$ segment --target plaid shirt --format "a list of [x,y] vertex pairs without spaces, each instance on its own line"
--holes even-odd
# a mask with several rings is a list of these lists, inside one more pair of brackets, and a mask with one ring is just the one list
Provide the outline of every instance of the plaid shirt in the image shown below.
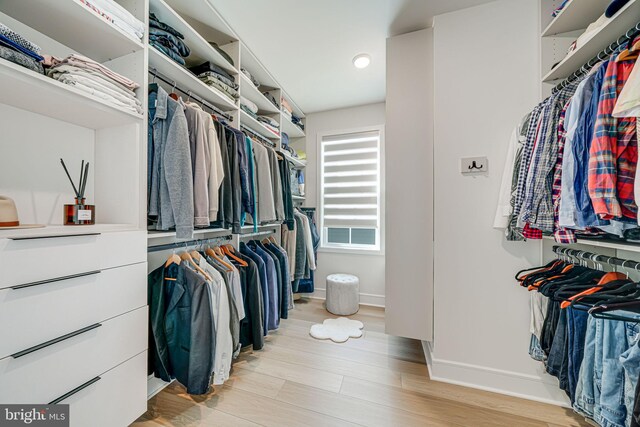
[[581,80],[576,80],[552,96],[550,102],[544,110],[540,128],[539,143],[532,163],[530,182],[527,186],[527,195],[522,212],[522,221],[530,223],[532,227],[548,232],[554,232],[554,208],[552,199],[554,171],[557,162],[558,152],[558,123],[561,113],[573,95]]
[[526,185],[530,163],[535,145],[540,120],[541,112],[544,106],[548,102],[548,98],[533,109],[526,134],[526,141],[523,149],[519,167],[514,173],[518,173],[517,183],[515,193],[515,197],[513,205],[513,211],[510,220],[509,230],[512,231],[517,227],[517,220],[520,214],[526,193]]
[[577,241],[574,231],[566,228],[560,227],[559,222],[559,210],[561,197],[562,181],[562,168],[564,149],[566,138],[566,130],[564,126],[566,112],[571,102],[567,102],[560,115],[558,125],[557,136],[558,140],[557,159],[554,170],[553,189],[552,196],[554,211],[554,233],[555,241],[559,243],[569,244],[576,243]]
[[600,96],[594,135],[590,150],[588,181],[589,194],[591,198],[595,212],[603,219],[611,219],[623,217],[637,219],[637,207],[634,196],[635,175],[638,156],[637,149],[636,118],[614,118],[612,114],[619,94],[627,80],[635,64],[635,60],[628,60],[619,62],[611,61],[607,68]]

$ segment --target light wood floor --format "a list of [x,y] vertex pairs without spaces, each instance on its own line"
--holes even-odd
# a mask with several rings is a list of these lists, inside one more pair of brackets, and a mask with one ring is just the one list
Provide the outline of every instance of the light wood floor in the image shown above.
[[403,427],[408,426],[476,426],[532,427],[587,426],[585,422],[567,409],[462,387],[430,381],[420,342],[384,335],[384,309],[364,307],[353,318],[365,323],[365,335],[359,339],[352,339],[343,344],[315,340],[308,335],[310,326],[332,316],[325,311],[320,301],[304,300],[297,303],[290,319],[281,322],[280,329],[268,337],[263,351],[244,351],[234,365],[230,381],[205,396],[189,396],[181,385],[174,383],[149,401],[148,412],[132,425],[139,427],[175,426],[255,427],[322,426],[332,427],[357,426]]

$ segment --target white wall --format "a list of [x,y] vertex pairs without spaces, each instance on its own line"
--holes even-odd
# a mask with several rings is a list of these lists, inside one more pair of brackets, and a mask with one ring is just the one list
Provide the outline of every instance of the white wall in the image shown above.
[[429,341],[433,338],[433,174],[433,29],[426,29],[387,39],[387,67],[386,138],[388,142],[385,156],[386,162],[386,277],[386,330],[388,334]]
[[[306,182],[307,206],[320,207],[318,181],[319,183],[318,135],[329,132],[334,132],[338,133],[364,127],[385,125],[385,103],[368,105],[311,114],[306,116],[306,147],[308,159],[306,171]],[[333,273],[348,273],[357,275],[360,279],[361,303],[385,306],[385,258],[383,254],[350,254],[330,252],[321,249],[318,258],[318,269],[316,273],[315,297],[325,298],[325,290],[326,276]]]
[[[540,245],[532,242],[506,243],[501,232],[493,229],[492,225],[510,133],[522,116],[532,109],[539,100],[539,19],[537,2],[533,0],[501,0],[480,6],[436,17],[434,22],[435,106],[435,325],[431,369],[434,378],[546,401],[566,402],[566,397],[559,391],[556,380],[543,373],[542,364],[529,359],[529,294],[516,285],[513,277],[518,270],[539,264]],[[468,156],[488,156],[490,171],[486,176],[466,177],[459,173],[459,159]]]

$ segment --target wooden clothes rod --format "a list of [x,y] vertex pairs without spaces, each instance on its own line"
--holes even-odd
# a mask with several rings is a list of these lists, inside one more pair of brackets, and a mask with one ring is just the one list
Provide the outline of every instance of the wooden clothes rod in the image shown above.
[[618,48],[628,41],[633,37],[636,38],[640,29],[640,22],[630,29],[613,43],[611,44],[582,66],[582,67],[553,88],[552,93],[556,93],[581,77],[587,74],[592,68],[615,52]]
[[146,249],[148,253],[157,252],[172,249],[186,248],[192,246],[198,246],[206,244],[217,244],[223,242],[232,240],[233,235],[227,235],[213,238],[192,240],[161,245],[150,246]]
[[175,81],[164,75],[154,68],[149,70],[149,73],[167,84],[172,85],[173,88],[204,105],[213,111],[227,120],[231,122],[233,121],[233,117],[226,113],[222,111],[217,107],[213,105],[199,96],[195,94],[190,90],[185,90],[179,87]]
[[620,266],[625,268],[629,268],[640,271],[640,263],[632,260],[627,260],[614,257],[610,257],[605,255],[597,254],[579,250],[566,248],[559,246],[554,246],[553,250],[556,254],[563,255],[567,255],[575,258],[598,263],[603,263],[614,266]]

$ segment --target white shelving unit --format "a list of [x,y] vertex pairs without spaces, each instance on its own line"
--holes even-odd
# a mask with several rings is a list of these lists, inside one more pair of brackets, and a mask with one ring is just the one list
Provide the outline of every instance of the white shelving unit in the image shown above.
[[598,19],[609,4],[611,0],[571,0],[558,15],[545,29],[542,33],[543,37],[559,35],[579,30],[585,30],[590,24]]
[[[111,23],[78,0],[65,0],[61,1],[41,0],[18,1],[10,0],[1,0],[0,5],[0,11],[64,45],[70,47],[99,62],[105,62],[109,60],[121,57],[133,52],[141,51],[145,48],[141,42]],[[144,19],[144,15],[137,18]]]
[[[567,55],[568,46],[579,37],[590,24],[602,16],[610,1],[606,0],[573,0],[567,4],[561,13],[555,18],[551,17],[551,12],[561,4],[563,0],[540,0],[541,16],[541,85],[543,97],[549,95],[552,88],[561,81],[568,77],[634,26],[640,22],[640,0],[631,0],[603,26],[592,34],[579,48]],[[629,243],[609,240],[578,239],[577,244],[572,246],[585,250],[630,259],[640,259],[640,244]],[[558,245],[551,236],[543,238],[542,256],[545,260],[555,258],[551,247]],[[559,63],[550,72],[551,64]]]
[[279,113],[278,108],[269,101],[247,76],[240,72],[241,79],[240,90],[241,95],[253,102],[258,106],[260,114],[275,114]]
[[245,125],[255,132],[267,139],[280,141],[280,136],[274,133],[260,122],[244,111],[242,109],[240,112],[240,120],[243,125]]
[[[614,42],[627,31],[640,22],[640,0],[630,0],[616,15],[609,19],[605,25],[593,33],[589,39],[585,41],[583,45],[564,57],[557,66],[550,71],[544,72],[543,82],[548,83],[557,81],[565,78],[569,76],[587,62],[593,58],[601,51]],[[577,16],[583,16],[587,14],[579,12],[587,9],[592,11],[594,7],[593,2],[589,1],[580,1],[580,2],[573,0],[570,14]]]

